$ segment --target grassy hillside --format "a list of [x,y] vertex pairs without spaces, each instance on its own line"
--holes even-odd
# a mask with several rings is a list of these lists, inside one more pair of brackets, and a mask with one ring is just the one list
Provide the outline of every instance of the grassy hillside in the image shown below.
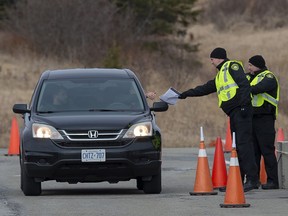
[[[248,58],[256,54],[260,54],[265,57],[268,67],[271,70],[278,76],[281,87],[281,101],[279,109],[279,117],[276,123],[276,128],[283,127],[284,135],[288,128],[287,109],[288,97],[287,76],[286,72],[288,67],[286,61],[288,55],[285,48],[288,44],[288,27],[284,26],[273,28],[254,28],[253,23],[244,21],[235,22],[228,28],[224,30],[209,22],[194,25],[189,27],[187,37],[183,39],[192,44],[199,43],[199,50],[194,58],[202,63],[202,67],[191,65],[191,73],[188,77],[187,82],[183,82],[180,86],[170,73],[167,73],[169,65],[167,61],[163,62],[162,67],[154,65],[149,56],[143,56],[139,50],[137,50],[137,55],[131,51],[131,67],[143,82],[146,90],[155,90],[159,96],[167,90],[170,86],[175,86],[179,92],[203,83],[214,77],[216,72],[214,67],[210,64],[209,55],[212,49],[219,46],[226,48],[230,59],[235,59],[242,60],[246,68]],[[16,37],[0,31],[0,99],[1,103],[0,110],[0,147],[7,147],[9,144],[10,129],[12,117],[17,116],[18,122],[21,126],[21,117],[13,114],[12,109],[13,103],[29,103],[33,90],[41,72],[48,69],[83,67],[85,66],[71,60],[67,61],[60,61],[50,58],[40,57],[29,52],[23,46],[25,44],[20,37]],[[225,139],[226,131],[227,116],[217,106],[217,96],[215,94],[198,98],[191,98],[179,101],[175,106],[171,106],[167,112],[163,113],[157,113],[156,116],[163,133],[163,143],[165,147],[182,147],[197,146],[199,143],[200,127],[203,126],[204,130],[205,142],[208,144],[213,141],[219,136]],[[146,68],[135,67],[134,61],[138,59]],[[202,0],[201,2],[205,7],[208,1]],[[179,64],[173,71],[179,72]]]
[[[200,50],[197,55],[203,64],[203,66],[190,84],[180,87],[181,91],[205,82],[215,75],[215,69],[210,65],[209,56],[211,50],[218,45],[226,48],[231,59],[241,59],[247,67],[247,59],[254,54],[262,54],[267,61],[268,67],[278,76],[281,87],[281,96],[280,113],[277,123],[277,128],[280,127],[284,128],[284,134],[288,127],[287,112],[287,101],[288,101],[286,80],[287,82],[287,51],[282,48],[287,46],[288,28],[280,29],[276,31],[252,31],[248,28],[240,31],[233,31],[222,33],[218,31],[212,25],[197,25],[190,28],[189,31],[193,32],[195,39],[200,42]],[[227,117],[217,106],[217,100],[216,95],[210,95],[205,97],[188,99],[179,101],[175,106],[171,106],[167,112],[156,114],[158,121],[163,133],[164,146],[168,147],[189,146],[193,146],[198,145],[199,139],[200,127],[203,126],[206,143],[211,143],[218,135],[225,139]],[[0,88],[1,110],[0,114],[1,122],[1,147],[9,146],[9,133],[12,117],[16,115],[13,114],[11,109],[14,103],[28,103],[34,87],[41,72],[47,69],[81,67],[81,65],[74,64],[70,62],[58,62],[54,60],[37,57],[22,53],[12,55],[6,52],[0,52]],[[174,85],[173,80],[161,82],[163,78],[157,71],[153,71],[150,83],[146,88],[156,90],[159,96],[165,92],[167,88]],[[21,117],[17,116],[19,124],[21,124]]]

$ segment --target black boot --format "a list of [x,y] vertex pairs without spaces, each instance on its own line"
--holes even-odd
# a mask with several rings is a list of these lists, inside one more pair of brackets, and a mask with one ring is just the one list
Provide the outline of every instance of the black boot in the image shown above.
[[247,192],[254,189],[258,189],[259,185],[258,181],[247,180],[243,187],[245,193],[246,192]]
[[274,183],[271,181],[267,181],[267,183],[262,185],[262,189],[266,190],[273,189],[279,189],[279,185]]

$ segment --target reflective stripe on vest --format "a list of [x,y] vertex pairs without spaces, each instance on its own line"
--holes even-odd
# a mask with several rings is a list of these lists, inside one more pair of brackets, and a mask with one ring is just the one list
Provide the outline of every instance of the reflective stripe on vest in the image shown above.
[[[237,61],[227,61],[221,68],[217,74],[215,79],[215,83],[217,91],[218,99],[218,104],[220,108],[223,101],[227,101],[234,97],[236,94],[236,90],[238,87],[237,82],[236,84],[234,80],[232,77],[229,72],[229,68],[231,63],[235,62]],[[236,62],[238,63],[242,65],[240,62]]]
[[278,114],[278,109],[279,97],[279,93],[280,89],[279,88],[279,84],[277,79],[272,72],[271,72],[267,70],[259,74],[254,78],[250,84],[252,86],[253,86],[261,82],[266,75],[266,74],[270,73],[271,74],[275,77],[277,84],[277,94],[276,98],[275,98],[267,93],[262,93],[255,95],[253,95],[252,104],[253,107],[260,107],[263,105],[264,101],[266,101],[276,107],[276,117]]

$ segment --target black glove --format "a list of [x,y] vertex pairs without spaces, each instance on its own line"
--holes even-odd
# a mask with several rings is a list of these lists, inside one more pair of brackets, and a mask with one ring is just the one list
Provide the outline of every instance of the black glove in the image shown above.
[[180,99],[186,99],[187,98],[187,94],[185,92],[181,93],[178,97]]

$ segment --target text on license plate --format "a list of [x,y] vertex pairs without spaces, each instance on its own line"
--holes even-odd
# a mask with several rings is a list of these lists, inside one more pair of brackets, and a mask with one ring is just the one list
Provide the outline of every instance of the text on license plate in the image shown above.
[[106,161],[106,153],[105,149],[94,149],[90,150],[81,150],[81,161],[84,162],[102,162]]

